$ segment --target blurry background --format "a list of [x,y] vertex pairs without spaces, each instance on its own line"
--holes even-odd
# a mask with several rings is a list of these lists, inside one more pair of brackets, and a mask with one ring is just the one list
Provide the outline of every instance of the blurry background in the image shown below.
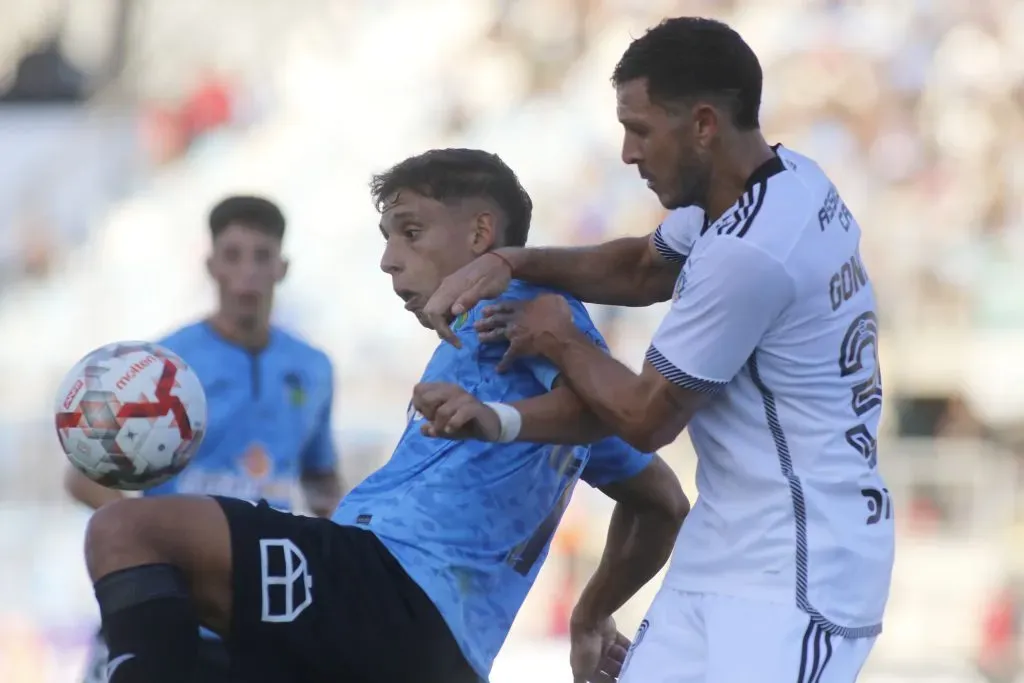
[[[64,499],[59,482],[63,464],[51,425],[51,393],[66,368],[92,347],[119,338],[152,338],[208,311],[213,297],[202,266],[207,246],[206,211],[227,192],[263,192],[283,204],[291,222],[286,247],[294,266],[279,300],[279,322],[300,330],[331,353],[337,366],[339,440],[349,481],[355,482],[387,457],[402,428],[409,392],[436,340],[403,311],[377,266],[382,246],[365,186],[371,173],[431,146],[479,146],[500,153],[518,172],[537,203],[534,244],[575,244],[652,231],[663,213],[636,174],[618,161],[619,134],[608,76],[630,37],[667,15],[702,14],[731,22],[757,50],[767,74],[762,121],[768,137],[820,160],[865,229],[863,255],[881,298],[887,407],[880,463],[898,507],[899,553],[886,627],[862,681],[977,681],[979,665],[996,681],[1014,681],[1018,656],[1018,579],[1024,567],[1024,510],[1020,494],[1024,445],[1024,175],[1024,2],[1017,0],[143,0],[0,0],[0,535],[0,682],[72,683],[97,617],[80,556],[85,513]],[[610,506],[589,490],[579,490],[557,538],[553,554],[495,670],[494,681],[567,681],[563,627],[574,596],[600,552]],[[637,366],[662,309],[594,311],[617,356]],[[693,455],[684,437],[666,453],[692,495]],[[651,598],[650,589],[622,612],[622,631],[632,632]]]

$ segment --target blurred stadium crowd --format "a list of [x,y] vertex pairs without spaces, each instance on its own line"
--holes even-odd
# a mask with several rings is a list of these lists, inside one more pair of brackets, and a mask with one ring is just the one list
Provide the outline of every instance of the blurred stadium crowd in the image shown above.
[[[78,563],[82,515],[61,499],[60,460],[50,427],[50,393],[67,366],[92,347],[114,339],[153,337],[206,310],[213,300],[202,266],[206,245],[204,211],[228,191],[264,192],[286,207],[292,228],[286,246],[294,267],[278,303],[281,322],[300,330],[331,353],[339,372],[338,435],[350,479],[358,479],[388,455],[400,429],[410,389],[436,340],[402,310],[377,266],[381,245],[366,187],[370,173],[431,146],[478,146],[498,152],[517,170],[536,201],[533,243],[572,244],[652,231],[663,214],[635,173],[618,162],[618,129],[608,76],[628,38],[667,15],[703,14],[733,23],[758,52],[767,75],[762,120],[769,137],[821,161],[864,227],[863,257],[880,292],[889,415],[880,459],[899,507],[902,532],[892,608],[871,669],[883,680],[973,680],[978,660],[995,680],[1013,680],[1017,665],[1017,553],[1024,400],[1017,360],[1024,341],[1024,4],[1016,0],[560,0],[217,0],[0,0],[5,21],[0,31],[0,210],[0,373],[0,578],[0,681],[72,681],[80,638],[93,624],[89,591]],[[601,547],[607,512],[598,498],[580,493],[570,511],[545,578],[521,620],[523,637],[557,636],[579,585]],[[638,364],[661,308],[599,311],[598,321],[618,356]],[[687,443],[668,454],[689,487],[693,461]],[[649,594],[627,614],[638,621]]]

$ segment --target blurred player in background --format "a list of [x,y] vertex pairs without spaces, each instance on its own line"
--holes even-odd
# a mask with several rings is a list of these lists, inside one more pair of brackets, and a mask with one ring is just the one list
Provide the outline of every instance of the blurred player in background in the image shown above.
[[[830,180],[813,160],[766,142],[758,127],[763,75],[756,55],[736,32],[718,21],[678,17],[664,22],[631,43],[612,74],[624,136],[622,160],[635,166],[671,216],[650,238],[622,239],[585,249],[504,248],[477,260],[445,282],[425,309],[431,325],[456,344],[462,339],[449,328],[452,317],[505,290],[512,277],[565,290],[588,302],[641,306],[671,299],[673,303],[652,341],[639,376],[604,353],[576,331],[563,297],[543,296],[522,306],[495,305],[479,327],[484,339],[510,339],[509,357],[542,353],[560,369],[568,384],[604,422],[636,447],[649,451],[672,442],[687,425],[698,457],[698,499],[681,532],[669,572],[636,636],[622,680],[631,683],[734,681],[845,683],[855,679],[881,629],[894,559],[894,529],[890,496],[877,469],[876,437],[882,405],[874,292],[859,255],[860,229]],[[588,609],[594,627],[612,612]]]
[[[270,323],[274,289],[286,274],[288,264],[281,255],[286,220],[277,205],[260,197],[234,196],[221,201],[208,216],[213,248],[206,265],[218,288],[218,308],[208,319],[184,327],[159,342],[189,362],[202,382],[208,401],[208,429],[198,452],[185,471],[169,481],[142,493],[146,497],[179,493],[214,494],[254,501],[263,499],[276,508],[290,510],[299,487],[312,514],[329,517],[342,495],[331,425],[333,387],[332,366],[325,354]],[[225,646],[210,633],[203,633],[196,681],[226,681],[228,668]],[[95,509],[125,497],[123,493],[96,484],[71,467],[65,484],[72,497]],[[87,682],[106,681],[108,666],[112,671],[117,664],[107,662],[106,649],[100,642],[87,672]]]
[[[196,626],[200,621],[228,638],[234,677],[248,683],[380,682],[459,683],[484,680],[544,560],[555,530],[579,478],[618,501],[598,574],[616,578],[614,589],[602,594],[600,608],[615,610],[655,574],[667,559],[688,504],[675,476],[659,457],[639,452],[618,439],[601,439],[608,432],[558,380],[558,370],[542,359],[522,360],[500,375],[495,370],[507,344],[478,345],[473,327],[482,306],[455,323],[465,348],[441,344],[429,363],[409,411],[409,422],[390,461],[347,495],[330,521],[296,516],[226,498],[172,496],[119,501],[96,512],[88,526],[86,556],[116,668],[110,683],[176,683],[190,679],[196,660]],[[445,276],[496,246],[525,244],[533,205],[513,172],[497,156],[476,150],[436,150],[404,161],[373,180],[386,245],[381,265],[408,309],[424,321],[421,309]],[[603,657],[591,665],[616,676],[628,643],[608,620],[601,631],[583,634],[580,648]],[[474,414],[466,423],[478,440],[437,439],[436,429],[446,429],[437,410],[443,405],[459,405]],[[573,319],[592,344],[604,345],[581,304],[571,301]],[[530,418],[531,429],[518,430],[501,417],[511,411]],[[511,299],[533,298],[538,289],[522,284],[504,295]],[[415,406],[433,414],[428,422]]]

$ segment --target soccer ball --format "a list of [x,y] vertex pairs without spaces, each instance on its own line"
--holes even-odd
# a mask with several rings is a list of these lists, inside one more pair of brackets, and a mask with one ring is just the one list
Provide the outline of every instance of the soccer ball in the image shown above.
[[172,352],[153,343],[130,341],[106,345],[87,354],[65,375],[55,399],[55,424],[60,443],[72,464],[90,479],[106,487],[123,490],[142,490],[158,485],[180,472],[189,462],[201,443],[207,419],[206,397],[198,377],[187,364]]

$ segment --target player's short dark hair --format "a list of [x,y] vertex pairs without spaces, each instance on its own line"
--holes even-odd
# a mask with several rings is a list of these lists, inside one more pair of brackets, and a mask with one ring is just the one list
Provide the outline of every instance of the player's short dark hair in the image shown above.
[[763,73],[755,53],[737,32],[724,23],[710,19],[694,17],[679,17],[665,20],[631,43],[614,69],[612,81],[617,86],[636,79],[646,79],[648,95],[652,102],[663,106],[672,102],[694,97],[716,96],[729,102],[734,125],[741,130],[759,129],[759,111],[762,93]]
[[507,222],[502,239],[505,246],[525,246],[532,217],[533,202],[513,171],[498,155],[475,149],[450,148],[433,150],[405,159],[384,172],[373,176],[370,185],[372,198],[378,211],[383,212],[387,204],[400,190],[408,190],[444,203],[467,199],[482,198],[492,201],[504,213]]
[[281,209],[274,202],[262,197],[237,195],[226,198],[213,207],[209,215],[209,226],[212,237],[216,239],[229,225],[239,224],[281,240],[283,239],[286,225],[286,220]]

